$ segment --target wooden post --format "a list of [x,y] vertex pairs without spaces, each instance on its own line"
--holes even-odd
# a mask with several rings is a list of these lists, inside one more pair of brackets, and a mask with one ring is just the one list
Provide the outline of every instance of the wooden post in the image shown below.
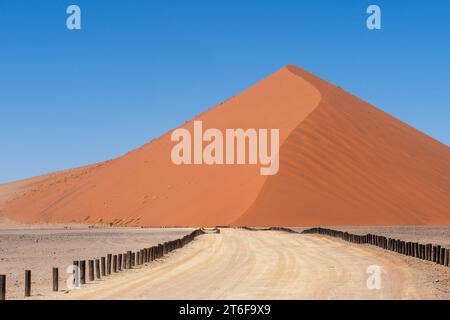
[[113,272],[116,273],[117,273],[117,255],[113,255]]
[[109,275],[111,274],[112,264],[111,265],[112,261],[112,254],[107,254],[107,274]]
[[444,265],[445,261],[444,262],[445,258],[445,253],[446,249],[441,247],[440,251],[440,255],[439,264]]
[[105,257],[101,257],[101,272],[102,276],[105,276],[106,274],[106,261]]
[[89,260],[88,269],[89,267],[89,281],[94,281],[94,260]]
[[118,257],[118,270],[121,271],[122,269],[122,261],[123,257],[122,259],[122,254],[119,254]]
[[140,261],[141,253],[139,250],[136,254],[136,259],[137,263],[135,264],[140,265]]
[[436,247],[436,258],[435,262],[438,264],[440,264],[440,257],[441,247],[442,246],[438,245]]
[[73,261],[73,286],[78,288],[79,286],[80,288],[80,272],[79,261]]
[[127,253],[127,268],[130,269],[132,268],[132,253],[133,252],[129,251]]
[[123,258],[122,262],[123,266],[123,269],[127,269],[127,253],[123,253],[122,258]]
[[6,300],[6,275],[0,275],[0,300]]
[[95,265],[96,273],[96,277],[97,279],[101,279],[100,265],[100,261],[99,259],[95,259]]
[[25,297],[27,297],[31,296],[31,270],[25,270]]
[[435,249],[433,245],[432,244],[429,248],[429,261],[433,261],[434,257],[433,256]]
[[450,262],[449,260],[450,260],[449,254],[450,256],[450,251],[449,249],[445,249],[444,264],[444,266],[449,266]]
[[437,264],[441,264],[441,247],[439,244],[437,247],[437,257],[436,262]]
[[59,278],[58,269],[59,268],[53,267],[52,271],[53,287],[53,291],[56,292],[59,290]]
[[79,262],[80,274],[80,283],[82,284],[86,284],[86,262],[87,261],[83,260]]

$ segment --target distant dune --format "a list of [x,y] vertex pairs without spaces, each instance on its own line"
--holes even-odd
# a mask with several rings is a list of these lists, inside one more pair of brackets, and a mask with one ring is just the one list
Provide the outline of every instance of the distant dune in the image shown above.
[[[116,159],[96,165],[62,172],[41,178],[34,178],[33,183],[17,182],[0,186],[0,213],[11,219],[31,223],[66,222],[109,223],[114,225],[181,226],[249,225],[253,226],[376,225],[450,225],[450,148],[343,90],[295,66],[287,66],[233,98],[226,101],[204,113],[193,120],[202,120],[204,128],[280,128],[280,172],[273,176],[261,176],[258,165],[208,165],[175,166],[169,157],[174,143],[170,141],[170,132],[151,142]],[[192,130],[193,121],[189,121],[183,127]]]

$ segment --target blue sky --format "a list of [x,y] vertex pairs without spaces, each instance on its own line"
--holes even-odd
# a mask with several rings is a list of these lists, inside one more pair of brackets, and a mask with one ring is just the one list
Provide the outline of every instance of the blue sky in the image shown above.
[[[0,182],[4,182],[114,158],[151,140],[225,99],[236,94],[287,64],[296,64],[345,89],[448,145],[450,141],[450,1],[323,1],[266,1],[240,0],[176,1],[98,0],[80,1],[48,0],[44,1],[0,0]],[[382,10],[382,31],[371,31],[366,28],[366,9],[369,4],[378,4]],[[74,3],[81,7],[82,30],[69,31],[66,27],[66,7]]]

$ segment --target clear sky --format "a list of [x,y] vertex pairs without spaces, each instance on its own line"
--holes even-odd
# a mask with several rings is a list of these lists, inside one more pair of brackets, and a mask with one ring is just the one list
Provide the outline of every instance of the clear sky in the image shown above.
[[[450,1],[355,1],[316,0],[312,1],[212,0],[162,0],[156,1],[120,0],[48,0],[42,1],[0,0],[0,183],[12,180],[111,159],[143,144],[246,88],[287,64],[296,64],[345,89],[448,145],[450,140]],[[366,9],[370,3],[380,5],[382,12],[382,30],[372,32],[366,28]],[[66,27],[66,7],[71,4],[80,5],[82,29],[69,31]]]

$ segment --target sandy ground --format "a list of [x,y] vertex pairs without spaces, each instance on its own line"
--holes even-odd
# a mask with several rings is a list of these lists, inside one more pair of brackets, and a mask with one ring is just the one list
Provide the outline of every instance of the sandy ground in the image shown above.
[[[450,299],[450,269],[382,250],[374,247],[349,244],[339,240],[316,235],[303,235],[272,231],[251,231],[231,229],[222,229],[220,234],[209,234],[200,236],[185,248],[173,252],[163,259],[140,268],[111,276],[107,279],[88,284],[84,288],[66,293],[54,293],[44,297],[54,299]],[[373,265],[381,267],[381,289],[370,290],[367,286],[367,268]]]
[[[332,229],[362,235],[369,233],[413,242],[428,243],[435,244],[450,248],[450,226],[417,226],[413,227],[409,226],[390,226],[382,227],[376,226],[378,227],[329,227]],[[310,228],[290,228],[299,232]]]
[[66,277],[65,270],[75,260],[86,260],[106,255],[108,253],[116,254],[125,252],[129,250],[137,250],[180,237],[192,231],[192,229],[154,229],[132,228],[114,228],[94,229],[78,226],[72,226],[68,229],[55,226],[37,229],[36,226],[26,226],[26,228],[13,229],[9,223],[7,228],[0,226],[0,274],[7,274],[7,299],[22,298],[24,293],[24,270],[29,268],[32,272],[32,291],[35,298],[48,294],[51,290],[51,273],[53,267],[59,267],[61,279]]

